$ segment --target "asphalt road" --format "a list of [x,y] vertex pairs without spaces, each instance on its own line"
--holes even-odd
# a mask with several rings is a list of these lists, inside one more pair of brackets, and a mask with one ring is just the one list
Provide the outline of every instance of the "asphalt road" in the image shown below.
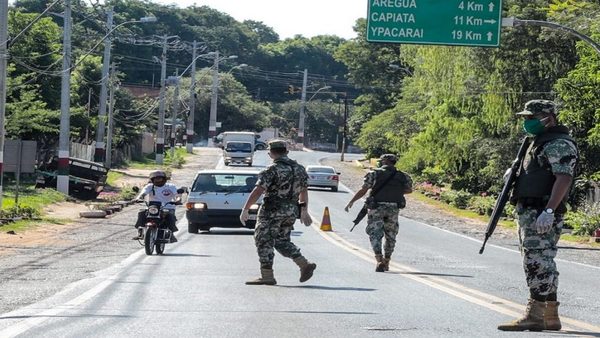
[[[278,286],[246,286],[243,281],[257,276],[259,268],[251,231],[216,229],[204,234],[179,233],[180,242],[168,246],[164,256],[146,256],[141,249],[117,264],[96,273],[94,277],[69,284],[59,293],[45,300],[0,316],[0,337],[80,337],[84,336],[121,337],[358,337],[437,336],[452,337],[513,336],[496,330],[496,324],[518,317],[522,312],[526,294],[519,253],[509,247],[488,246],[484,255],[477,255],[480,241],[406,219],[401,217],[397,248],[389,273],[374,273],[375,265],[362,222],[352,233],[348,231],[357,208],[346,214],[342,209],[351,196],[349,190],[342,187],[338,193],[316,189],[310,191],[309,209],[315,220],[311,228],[297,224],[291,238],[301,248],[304,255],[318,265],[313,278],[305,283],[298,283],[299,271],[292,261],[277,255],[274,268]],[[600,267],[560,260],[558,264],[561,272],[561,296],[564,333],[531,333],[527,336],[600,336],[599,296],[596,291],[600,277]],[[305,164],[315,164],[327,154],[296,152],[290,156]],[[333,232],[320,232],[319,225],[325,205],[330,209]],[[255,159],[257,166],[269,163],[265,152],[258,152]],[[179,225],[180,230],[186,228],[184,218]]]

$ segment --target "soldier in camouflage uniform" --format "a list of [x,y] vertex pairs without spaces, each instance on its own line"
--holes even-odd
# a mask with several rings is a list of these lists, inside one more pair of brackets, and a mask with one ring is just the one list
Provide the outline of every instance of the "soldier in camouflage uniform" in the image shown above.
[[[366,233],[368,234],[377,263],[375,272],[381,272],[388,271],[390,259],[395,247],[396,239],[399,230],[398,217],[399,209],[405,207],[405,201],[404,194],[408,194],[412,192],[412,181],[410,176],[400,171],[396,170],[395,165],[397,161],[397,157],[392,154],[385,154],[380,157],[381,168],[379,168],[366,174],[364,178],[363,186],[354,196],[344,209],[348,212],[354,202],[364,196],[369,189],[371,189],[371,195],[368,199],[367,203],[368,211],[368,224],[366,228]],[[385,236],[384,250],[382,255],[382,241]],[[374,195],[372,191],[377,191]]]
[[578,158],[578,151],[576,143],[569,135],[569,130],[564,126],[557,124],[557,112],[554,102],[545,100],[533,100],[526,103],[524,111],[516,114],[525,118],[523,126],[526,132],[534,137],[519,172],[513,194],[515,200],[520,244],[527,284],[530,290],[530,296],[525,315],[520,319],[498,326],[498,329],[506,331],[518,331],[561,330],[561,324],[558,314],[557,290],[558,286],[558,273],[554,259],[557,253],[557,243],[560,237],[563,223],[563,216],[566,211],[565,201],[572,184]]
[[311,263],[300,253],[300,249],[290,241],[290,235],[299,212],[301,222],[307,226],[312,225],[312,220],[307,210],[308,198],[308,177],[304,167],[287,157],[288,152],[285,141],[274,140],[269,143],[269,154],[274,163],[259,173],[256,186],[250,194],[239,219],[244,225],[248,218],[248,212],[250,207],[257,202],[258,198],[264,193],[263,203],[258,212],[255,234],[255,241],[261,267],[261,277],[246,282],[247,285],[276,285],[273,272],[274,248],[283,256],[293,259],[300,269],[300,282],[304,282],[311,278],[316,267],[316,263]]

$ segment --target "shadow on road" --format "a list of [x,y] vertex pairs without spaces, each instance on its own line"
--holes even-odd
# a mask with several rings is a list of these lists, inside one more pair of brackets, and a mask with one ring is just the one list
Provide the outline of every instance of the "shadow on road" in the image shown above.
[[309,314],[326,314],[347,315],[374,315],[379,313],[369,312],[362,312],[340,311],[268,311],[271,312],[288,313]]
[[345,190],[339,190],[336,192],[330,190],[326,188],[322,188],[310,187],[307,189],[310,191],[316,191],[327,192],[335,194],[340,193],[344,194],[348,194],[349,192]]
[[391,274],[408,275],[415,275],[432,276],[453,277],[469,278],[473,278],[473,276],[471,275],[465,275],[449,274],[439,273],[419,272],[386,272]]
[[277,285],[278,287],[287,288],[313,289],[323,290],[340,291],[375,291],[378,289],[368,288],[346,287],[331,287],[327,286],[311,285]]

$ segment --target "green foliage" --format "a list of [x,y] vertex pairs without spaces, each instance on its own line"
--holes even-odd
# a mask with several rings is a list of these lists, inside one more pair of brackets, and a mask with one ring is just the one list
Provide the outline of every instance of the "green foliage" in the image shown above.
[[432,184],[437,186],[441,186],[443,185],[443,181],[445,178],[445,172],[441,167],[437,166],[433,167],[428,167],[424,169],[421,173],[421,180],[425,182],[428,182]]
[[7,209],[0,210],[0,218],[17,218],[30,219],[39,218],[41,214],[40,210],[31,206],[23,204],[19,204],[18,206],[13,206]]
[[185,156],[187,156],[187,153],[185,148],[176,148],[172,156],[170,150],[166,151],[166,155],[164,159],[164,164],[173,168],[182,168],[185,163]]
[[467,209],[467,208],[472,197],[472,195],[467,192],[463,191],[447,190],[443,190],[440,197],[442,201],[455,207],[461,209]]
[[435,200],[441,200],[442,189],[438,186],[426,182],[424,183],[420,183],[415,186],[415,190],[422,193],[423,194],[427,197],[431,198]]
[[588,205],[583,208],[579,211],[575,212],[568,212],[565,215],[565,224],[569,227],[573,229],[573,235],[593,235],[596,229],[600,229],[600,207],[599,203],[594,205]]
[[495,203],[495,198],[491,196],[473,196],[469,201],[468,205],[468,209],[474,211],[480,215],[484,215],[491,216]]

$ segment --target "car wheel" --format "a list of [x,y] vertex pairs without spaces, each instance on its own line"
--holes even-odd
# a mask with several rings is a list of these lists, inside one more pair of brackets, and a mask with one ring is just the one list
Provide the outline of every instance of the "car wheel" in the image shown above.
[[193,223],[188,223],[188,233],[192,233],[197,234],[198,232],[198,225]]
[[230,162],[226,161],[223,163],[227,166],[229,166]]
[[264,150],[266,149],[264,145],[260,144],[255,146],[256,150]]
[[333,187],[330,189],[334,192],[337,192],[338,191],[338,187]]
[[248,165],[250,167],[252,167],[252,163],[253,164],[251,161]]

